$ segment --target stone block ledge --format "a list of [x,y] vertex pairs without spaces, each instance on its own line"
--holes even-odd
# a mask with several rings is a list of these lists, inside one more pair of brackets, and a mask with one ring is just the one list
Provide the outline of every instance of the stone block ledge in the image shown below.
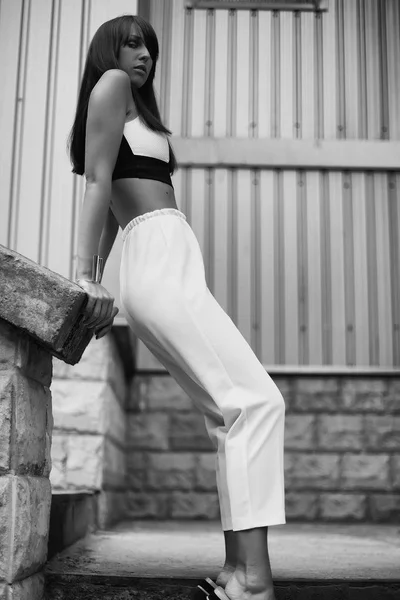
[[0,299],[0,317],[28,334],[53,355],[69,364],[76,364],[80,359],[93,334],[82,324],[82,311],[87,300],[87,295],[78,285],[55,272],[0,244],[0,288],[2,292]]

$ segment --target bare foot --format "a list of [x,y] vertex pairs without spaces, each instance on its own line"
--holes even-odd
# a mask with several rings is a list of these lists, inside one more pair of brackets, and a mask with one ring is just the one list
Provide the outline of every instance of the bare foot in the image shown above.
[[225,587],[225,591],[230,600],[276,600],[273,587],[261,586],[254,582],[250,584],[246,579],[245,574],[241,571],[236,570],[231,575]]

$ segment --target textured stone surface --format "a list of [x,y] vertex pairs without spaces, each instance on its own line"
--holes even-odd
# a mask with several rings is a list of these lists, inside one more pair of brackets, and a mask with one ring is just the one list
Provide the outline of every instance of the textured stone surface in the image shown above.
[[[45,580],[43,573],[40,572],[20,581],[16,582],[11,585],[6,586],[8,595],[4,597],[4,600],[44,600]],[[0,595],[0,599],[3,600],[3,599]]]
[[0,317],[29,334],[52,353],[72,364],[78,361],[93,334],[81,323],[81,314],[86,302],[86,293],[76,284],[56,273],[5,247],[0,244],[0,288],[2,292],[0,296]]
[[[50,513],[51,493],[50,481],[46,478],[28,477],[7,475],[0,478],[0,578],[11,583],[18,579],[24,578],[38,571],[45,563],[47,554],[48,526]],[[10,519],[12,513],[14,518]]]
[[127,509],[127,495],[125,491],[107,490],[101,490],[98,500],[98,524],[99,528],[104,529],[109,527],[124,518],[125,518]]
[[396,413],[400,413],[400,382],[399,378],[390,378],[388,381],[388,394],[385,400],[385,412]]
[[74,365],[65,364],[65,362],[55,358],[53,362],[54,379],[61,379],[87,381],[108,382],[116,394],[121,405],[124,405],[126,394],[126,386],[124,373],[122,363],[116,343],[111,335],[107,335],[97,341],[94,337],[85,350],[81,359],[78,364]]
[[293,489],[298,489],[311,487],[318,489],[337,488],[339,483],[340,469],[340,456],[337,454],[317,454],[285,453],[285,482]]
[[314,415],[301,415],[298,414],[294,415],[286,415],[285,420],[285,437],[284,441],[286,449],[312,449],[315,445],[315,423],[316,419]]
[[319,494],[306,492],[294,492],[290,491],[285,494],[285,508],[287,520],[293,519],[306,520],[313,520],[317,517],[319,504],[318,495]]
[[151,492],[153,493],[145,492],[128,491],[126,495],[126,502],[127,518],[147,518],[166,519],[170,517],[170,501],[169,494],[165,493]]
[[370,450],[377,450],[400,449],[400,416],[388,415],[365,415],[366,447]]
[[337,493],[331,494],[327,493],[323,493],[320,497],[321,517],[325,520],[362,520],[365,518],[367,505],[366,496],[362,494],[349,494]]
[[169,448],[169,415],[161,413],[154,413],[128,414],[128,422],[127,443],[129,448],[144,449],[154,449],[165,450]]
[[339,380],[335,378],[319,377],[299,377],[297,381],[291,408],[296,411],[314,412],[323,411],[331,411],[335,412],[338,410],[340,398],[340,387]]
[[377,522],[387,522],[389,521],[398,524],[400,521],[400,494],[372,494],[370,498],[370,509],[373,520]]
[[48,388],[37,382],[27,378],[17,370],[13,371],[0,371],[0,469],[7,470],[11,468],[16,472],[21,474],[28,473],[35,475],[42,475],[45,471],[48,462],[46,452],[46,433],[51,434],[51,396]]
[[103,474],[103,461],[104,447],[103,436],[99,435],[71,435],[68,439],[68,455],[66,469],[66,483],[68,488],[75,489],[100,489],[102,484]]
[[391,458],[392,468],[391,470],[392,474],[392,478],[393,488],[397,490],[400,490],[400,453],[398,454],[394,454]]
[[214,491],[217,489],[216,484],[216,458],[214,453],[200,453],[197,458],[197,463],[195,471],[195,488],[206,491]]
[[159,411],[165,410],[168,411],[188,411],[193,409],[192,402],[188,396],[170,375],[162,375],[160,376],[154,376],[150,378],[143,376],[134,377],[130,389],[128,399],[128,409],[136,411],[140,410]]
[[363,446],[363,423],[362,416],[358,415],[350,415],[340,414],[338,415],[318,415],[317,420],[317,443],[319,448],[331,450],[350,449],[361,449]]
[[154,490],[192,490],[194,483],[194,475],[195,459],[193,454],[181,453],[165,453],[149,455],[148,468],[147,488]]
[[196,518],[205,519],[219,519],[219,505],[217,493],[173,492],[171,498],[171,518],[186,519]]
[[67,459],[68,455],[68,435],[58,435],[53,435],[51,452],[52,464],[52,468],[50,474],[50,480],[53,488],[58,489],[65,489],[67,484],[66,481]]
[[193,413],[175,413],[171,414],[171,432],[170,437],[171,445],[171,449],[176,450],[194,450],[201,451],[213,449],[205,427],[204,418],[199,412]]
[[52,384],[54,425],[56,430],[73,431],[79,431],[83,433],[108,433],[123,442],[125,435],[125,414],[115,397],[115,393],[108,383],[103,381],[83,381],[55,379]]
[[286,411],[291,410],[294,394],[294,388],[293,383],[290,378],[277,376],[272,376],[273,380],[279,389],[283,397],[285,403]]
[[342,468],[342,485],[343,489],[378,489],[385,490],[390,489],[389,464],[389,456],[385,454],[379,455],[369,454],[371,455],[362,455],[346,453],[343,457]]
[[102,483],[103,487],[121,488],[125,488],[126,484],[126,456],[125,451],[115,444],[113,440],[108,437],[105,437],[104,442],[104,449],[103,468]]
[[385,401],[388,388],[386,379],[374,378],[363,378],[345,379],[343,383],[342,396],[343,408],[347,410],[357,412],[378,411],[380,412],[385,410]]
[[0,371],[10,369],[18,368],[28,377],[48,387],[50,386],[52,375],[52,357],[50,353],[39,345],[34,339],[3,319],[0,319]]

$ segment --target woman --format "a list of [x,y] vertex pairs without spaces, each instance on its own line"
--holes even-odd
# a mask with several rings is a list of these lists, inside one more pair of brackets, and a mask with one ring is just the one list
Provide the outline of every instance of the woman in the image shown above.
[[139,16],[123,16],[104,23],[95,34],[89,49],[71,139],[71,156],[75,173],[86,175],[86,186],[79,232],[77,281],[89,296],[85,314],[86,322],[99,339],[110,330],[117,310],[113,305],[114,299],[101,284],[91,280],[93,255],[99,255],[106,261],[119,227],[123,229],[123,246],[120,270],[121,300],[129,325],[186,391],[203,413],[208,433],[216,451],[217,482],[226,550],[225,564],[215,583],[207,579],[198,591],[199,598],[216,597],[233,600],[275,600],[267,543],[268,526],[285,523],[283,466],[284,404],[281,394],[233,323],[217,303],[206,286],[202,255],[197,241],[183,214],[178,210],[170,177],[175,167],[175,159],[167,139],[168,131],[161,122],[153,90],[153,82],[158,54],[158,42],[153,28]]

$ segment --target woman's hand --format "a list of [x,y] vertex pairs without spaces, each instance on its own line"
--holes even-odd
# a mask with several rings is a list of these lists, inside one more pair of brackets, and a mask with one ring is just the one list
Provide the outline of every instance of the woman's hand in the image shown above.
[[88,299],[84,312],[84,325],[90,329],[94,329],[97,339],[103,336],[110,331],[115,317],[118,312],[118,308],[113,306],[114,302],[114,298],[101,284],[92,282],[84,279],[77,279],[76,283],[87,293]]

